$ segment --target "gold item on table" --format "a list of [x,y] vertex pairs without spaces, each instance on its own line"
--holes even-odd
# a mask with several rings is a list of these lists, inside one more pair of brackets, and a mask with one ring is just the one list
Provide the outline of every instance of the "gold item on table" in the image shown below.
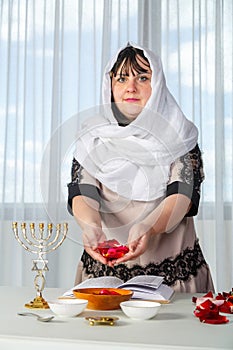
[[92,317],[86,317],[85,319],[89,321],[89,325],[93,326],[96,325],[108,325],[113,326],[118,319],[119,319],[118,317],[102,316],[94,316]]
[[37,254],[37,259],[32,260],[33,265],[31,270],[36,272],[36,275],[34,279],[34,286],[36,290],[37,294],[33,301],[30,302],[24,305],[29,308],[36,308],[45,309],[49,308],[47,301],[42,297],[42,292],[45,286],[45,279],[44,272],[49,270],[48,267],[48,260],[44,258],[46,254],[55,250],[62,244],[65,239],[67,235],[68,229],[68,224],[66,223],[63,224],[63,230],[61,224],[56,224],[56,232],[54,235],[53,228],[53,224],[49,223],[46,231],[44,223],[39,223],[39,228],[37,233],[36,231],[34,223],[30,223],[29,227],[30,229],[30,235],[28,234],[26,224],[25,222],[21,223],[21,233],[19,236],[18,223],[13,221],[12,226],[13,233],[16,239],[24,249],[34,254]]

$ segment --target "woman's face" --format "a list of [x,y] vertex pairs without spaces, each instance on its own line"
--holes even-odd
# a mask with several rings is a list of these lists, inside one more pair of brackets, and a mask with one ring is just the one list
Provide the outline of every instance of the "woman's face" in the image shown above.
[[119,68],[116,75],[112,77],[112,92],[114,101],[121,113],[123,113],[127,119],[132,120],[136,119],[139,114],[142,110],[151,95],[152,88],[151,87],[151,80],[152,72],[148,65],[146,61],[140,57],[139,63],[143,70],[145,69],[146,73],[139,73],[135,71],[130,69],[128,75],[121,71],[122,64]]

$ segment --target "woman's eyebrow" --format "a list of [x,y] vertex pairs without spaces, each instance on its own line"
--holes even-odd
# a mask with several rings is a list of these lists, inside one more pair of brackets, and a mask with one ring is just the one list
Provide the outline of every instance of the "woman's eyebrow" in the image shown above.
[[147,74],[152,74],[152,71],[148,71],[144,72],[138,73],[138,75]]
[[[152,73],[152,71],[148,71],[144,72],[140,72],[136,74],[135,75],[135,76],[144,75],[146,74],[151,75]],[[116,76],[129,76],[129,74],[127,73],[117,73]]]

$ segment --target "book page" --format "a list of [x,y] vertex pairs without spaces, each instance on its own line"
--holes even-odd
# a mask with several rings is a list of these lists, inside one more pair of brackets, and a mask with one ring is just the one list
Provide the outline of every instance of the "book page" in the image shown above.
[[90,278],[85,280],[79,284],[74,287],[63,294],[65,296],[71,296],[73,295],[73,291],[74,289],[85,288],[117,288],[122,284],[122,280],[116,277],[112,276],[102,276],[104,277]]
[[132,297],[134,299],[155,300],[154,301],[158,300],[159,301],[170,301],[171,298],[174,293],[174,290],[170,287],[164,284],[161,284],[157,290],[153,293],[150,293],[137,290],[135,291]]
[[135,291],[132,297],[132,299],[140,299],[145,300],[160,301],[164,301],[165,299],[162,295],[158,293],[150,294],[138,291]]
[[136,276],[126,282],[120,286],[121,288],[127,286],[133,286],[131,287],[138,286],[149,286],[154,289],[157,289],[162,283],[164,278],[159,276],[149,275],[138,275],[140,276]]
[[129,289],[133,291],[136,291],[145,293],[149,294],[153,294],[157,292],[158,288],[156,288],[152,286],[152,287],[148,285],[140,285],[134,284],[130,284],[128,285],[124,285],[119,287],[119,288],[124,289]]

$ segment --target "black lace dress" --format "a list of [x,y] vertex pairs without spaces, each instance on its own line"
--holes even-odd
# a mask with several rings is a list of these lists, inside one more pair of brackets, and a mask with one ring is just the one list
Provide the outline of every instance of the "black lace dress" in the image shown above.
[[[173,231],[159,234],[151,236],[151,241],[149,245],[149,249],[142,255],[135,260],[116,266],[112,268],[94,260],[84,251],[78,266],[75,283],[76,284],[87,278],[103,276],[116,276],[125,281],[137,275],[142,275],[142,274],[163,276],[166,284],[172,287],[175,291],[192,293],[197,292],[206,292],[210,290],[214,291],[214,287],[209,269],[201,250],[195,230],[193,218],[197,213],[200,199],[200,187],[204,177],[201,153],[197,144],[192,151],[176,160],[170,167],[170,176],[165,196],[169,196],[176,193],[181,193],[191,198],[192,206],[189,212],[180,223]],[[146,216],[157,207],[164,197],[150,202],[130,201],[118,196],[100,183],[86,172],[75,159],[73,159],[72,170],[72,180],[68,187],[69,194],[68,199],[68,209],[72,215],[72,200],[74,196],[82,195],[93,198],[100,203],[103,229],[109,239],[114,238],[123,244],[127,242],[127,234],[130,227],[136,222]]]

